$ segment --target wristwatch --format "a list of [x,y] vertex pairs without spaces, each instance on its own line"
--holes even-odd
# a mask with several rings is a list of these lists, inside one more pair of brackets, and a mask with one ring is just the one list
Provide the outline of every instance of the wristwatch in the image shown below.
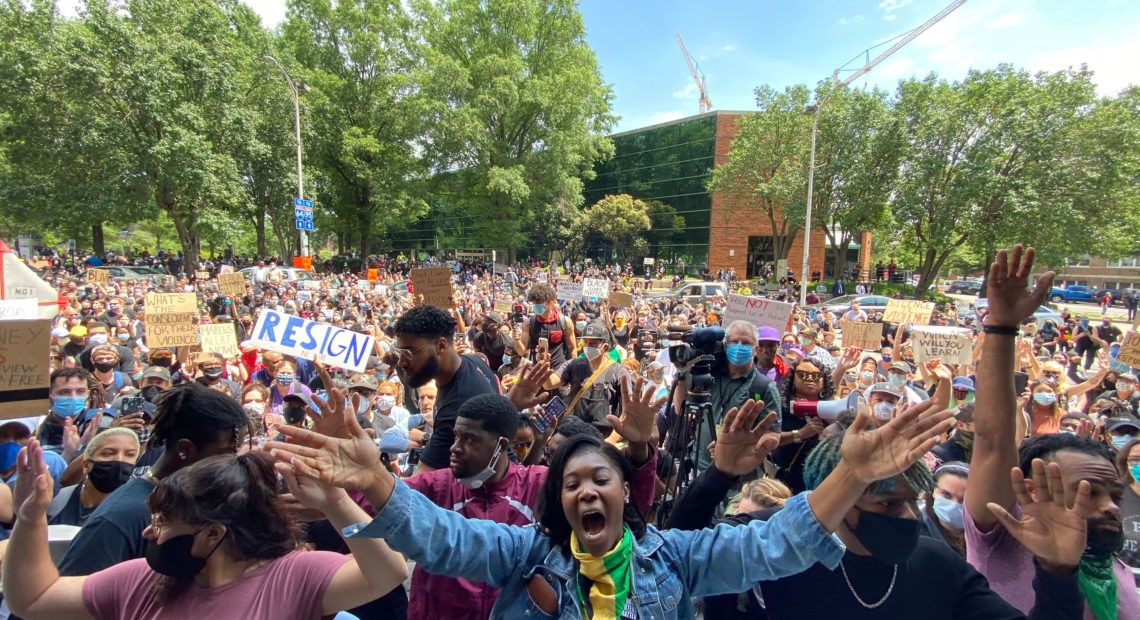
[[799,429],[792,431],[793,443],[802,443],[803,439],[801,436]]

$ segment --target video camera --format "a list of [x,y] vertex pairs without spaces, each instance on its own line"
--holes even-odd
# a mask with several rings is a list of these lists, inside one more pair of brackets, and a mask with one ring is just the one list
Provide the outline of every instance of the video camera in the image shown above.
[[702,396],[706,397],[713,384],[713,375],[727,373],[727,360],[724,343],[725,329],[718,327],[709,327],[694,329],[669,326],[671,340],[679,337],[682,342],[668,347],[670,362],[679,368],[699,359],[691,368],[687,380],[690,397],[695,402],[702,402]]

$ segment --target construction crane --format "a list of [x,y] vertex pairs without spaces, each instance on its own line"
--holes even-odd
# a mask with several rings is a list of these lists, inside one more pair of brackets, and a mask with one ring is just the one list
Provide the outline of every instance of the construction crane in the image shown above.
[[679,46],[698,89],[699,93],[699,112],[704,113],[711,110],[712,105],[708,95],[705,76],[703,72],[688,52],[679,33],[675,33],[676,39]]
[[[899,37],[893,45],[873,59],[867,61],[865,65],[859,69],[855,70],[852,74],[842,81],[839,80],[839,73],[842,67],[833,73],[833,80],[837,86],[845,86],[862,76],[868,73],[878,64],[890,56],[964,4],[967,0],[956,0],[927,21]],[[868,57],[870,50],[866,50]]]

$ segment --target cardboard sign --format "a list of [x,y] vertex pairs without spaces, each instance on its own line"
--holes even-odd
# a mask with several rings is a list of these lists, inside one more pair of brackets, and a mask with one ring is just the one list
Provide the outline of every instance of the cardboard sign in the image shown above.
[[497,300],[494,305],[494,311],[498,312],[505,315],[512,313],[512,302],[508,300]]
[[110,272],[105,269],[90,268],[86,271],[87,277],[86,282],[93,284],[97,284],[105,287],[109,282],[110,276]]
[[218,286],[223,295],[235,298],[242,298],[246,293],[246,279],[241,273],[220,273],[218,277]]
[[643,265],[647,265],[647,266],[656,264],[655,263],[655,258],[647,257],[643,259]]
[[1140,332],[1130,331],[1125,333],[1116,361],[1131,367],[1140,367]]
[[378,269],[372,268],[367,269],[367,280],[373,283],[378,280]]
[[195,271],[195,279],[199,281],[207,281],[210,279],[210,275],[208,271]]
[[879,323],[848,321],[841,321],[842,347],[856,347],[862,350],[877,350],[881,347],[883,325]]
[[322,283],[318,280],[305,280],[299,282],[301,289],[310,290],[319,290]]
[[771,300],[766,298],[733,294],[729,294],[726,308],[723,315],[722,323],[726,328],[734,320],[745,320],[757,326],[770,326],[782,333],[786,330],[788,321],[796,304]]
[[583,294],[583,284],[580,282],[564,281],[559,281],[557,287],[557,292],[556,296],[558,300],[578,302],[582,300]]
[[50,378],[49,351],[51,344],[51,320],[14,320],[0,322],[0,419],[8,419],[45,413],[49,407]]
[[932,316],[935,303],[916,300],[908,300],[890,299],[884,312],[883,321],[894,323],[910,323],[917,326],[928,325]]
[[296,296],[297,300],[302,302],[307,301],[312,301],[313,295],[311,291],[306,290],[298,291]]
[[582,281],[582,297],[598,300],[604,299],[608,299],[608,295],[610,291],[610,284],[608,280],[597,278],[587,278]]
[[629,308],[633,306],[633,296],[629,293],[617,291],[609,293],[609,305],[616,308]]
[[312,360],[317,360],[325,364],[361,372],[365,370],[369,358],[373,351],[373,337],[333,326],[270,310],[265,310],[260,313],[250,341],[254,346]]
[[199,333],[201,337],[201,349],[207,353],[219,353],[228,359],[240,355],[237,343],[234,325],[227,323],[199,325]]
[[233,273],[234,269],[233,265],[226,265],[224,264],[219,267],[219,274],[226,274]]
[[453,297],[451,282],[452,273],[450,269],[445,267],[438,268],[426,268],[412,269],[410,273],[418,306],[421,302],[419,301],[421,294],[423,299],[422,305],[429,305],[446,310],[451,310]]
[[151,348],[189,346],[198,344],[198,326],[196,318],[196,301],[194,293],[152,293],[146,295],[146,317],[145,322],[146,344]]
[[33,320],[38,318],[38,308],[36,299],[12,299],[8,300],[0,300],[0,321],[21,320]]
[[916,363],[921,364],[937,358],[946,364],[966,364],[970,363],[972,351],[972,339],[970,330],[962,328],[934,326],[915,326],[912,331],[912,346],[915,356]]

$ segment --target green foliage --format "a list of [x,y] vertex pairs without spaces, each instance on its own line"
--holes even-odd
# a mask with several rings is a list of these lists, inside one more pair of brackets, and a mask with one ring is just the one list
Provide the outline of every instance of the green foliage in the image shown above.
[[606,196],[584,211],[583,223],[586,229],[597,233],[611,243],[623,261],[628,259],[631,255],[644,254],[648,246],[643,234],[651,229],[650,204],[626,194]]

